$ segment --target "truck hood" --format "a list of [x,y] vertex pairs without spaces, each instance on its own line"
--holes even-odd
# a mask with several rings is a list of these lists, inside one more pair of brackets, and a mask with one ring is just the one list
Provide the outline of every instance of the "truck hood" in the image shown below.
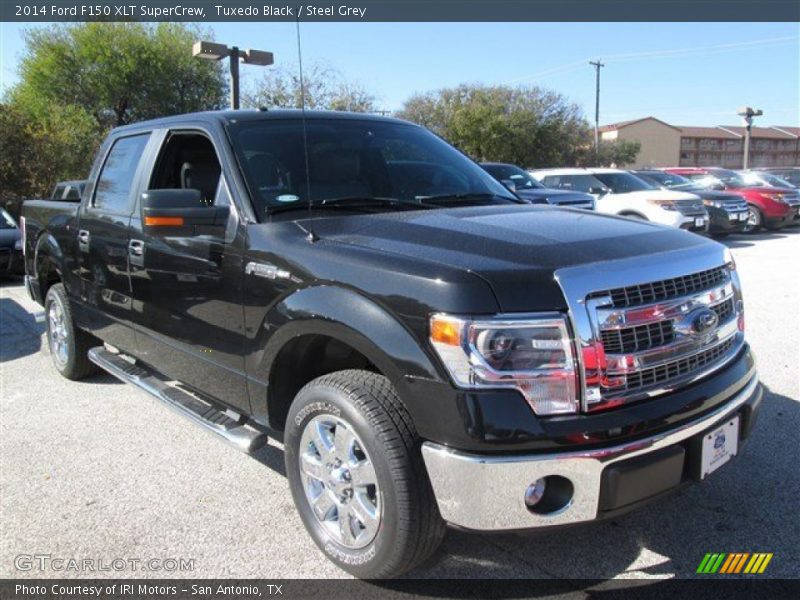
[[643,267],[657,260],[660,252],[714,243],[703,238],[672,228],[574,209],[558,209],[547,206],[489,206],[387,213],[315,220],[313,228],[323,241],[340,244],[353,245],[402,256],[417,262],[435,263],[474,274],[489,283],[502,312],[566,309],[566,302],[554,277],[555,271],[564,267],[641,256]]

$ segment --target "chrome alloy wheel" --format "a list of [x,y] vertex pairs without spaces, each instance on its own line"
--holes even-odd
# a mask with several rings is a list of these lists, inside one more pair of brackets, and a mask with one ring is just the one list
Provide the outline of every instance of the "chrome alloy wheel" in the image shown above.
[[65,319],[65,315],[63,307],[58,299],[54,299],[50,304],[48,310],[48,339],[51,352],[58,364],[63,365],[67,363],[68,359],[68,334]]
[[331,415],[318,415],[309,421],[304,428],[300,442],[299,465],[305,495],[316,518],[334,540],[348,548],[357,549],[366,546],[376,537],[381,521],[381,507],[380,494],[374,467],[364,446],[351,425],[339,417]]
[[749,206],[748,209],[748,217],[745,228],[742,230],[746,233],[750,232],[761,225],[761,220],[760,215],[755,207]]

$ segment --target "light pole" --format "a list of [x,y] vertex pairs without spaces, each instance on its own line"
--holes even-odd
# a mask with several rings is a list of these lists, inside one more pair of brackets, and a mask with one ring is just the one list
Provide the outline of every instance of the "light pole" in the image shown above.
[[229,47],[223,44],[207,41],[197,41],[193,46],[193,57],[217,61],[229,56],[230,86],[231,90],[230,105],[231,109],[239,109],[240,105],[239,82],[239,60],[242,59],[245,63],[262,66],[266,66],[274,64],[274,58],[271,52],[250,49],[242,50],[235,46]]
[[754,117],[763,115],[763,111],[759,109],[754,109],[748,106],[739,108],[737,114],[743,118],[745,129],[745,136],[743,152],[743,169],[748,169],[749,167],[750,144],[751,138],[751,130]]

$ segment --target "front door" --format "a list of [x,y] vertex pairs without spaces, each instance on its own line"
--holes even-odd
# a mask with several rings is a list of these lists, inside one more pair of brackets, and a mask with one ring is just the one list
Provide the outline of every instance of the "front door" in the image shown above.
[[[249,411],[243,364],[243,317],[241,301],[243,230],[231,205],[231,216],[224,239],[205,235],[186,237],[165,235],[142,226],[141,210],[137,210],[132,219],[129,255],[134,306],[133,313],[138,333],[138,358],[171,378],[239,409]],[[146,189],[199,189],[204,204],[232,205],[223,170],[210,137],[199,131],[166,132]]]

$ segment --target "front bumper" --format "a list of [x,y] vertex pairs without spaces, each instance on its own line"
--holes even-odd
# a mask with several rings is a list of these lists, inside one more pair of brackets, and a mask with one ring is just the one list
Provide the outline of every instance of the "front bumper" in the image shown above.
[[668,211],[676,213],[671,218],[670,225],[688,231],[699,233],[703,233],[708,230],[710,220],[707,212],[701,212],[688,214],[680,211]]
[[[697,478],[697,444],[703,433],[735,415],[740,413],[740,439],[744,440],[752,429],[763,393],[756,374],[727,401],[700,417],[658,434],[613,446],[575,451],[524,455],[482,455],[465,453],[429,442],[423,444],[422,453],[442,517],[456,527],[481,531],[516,530],[587,522],[603,517],[604,513],[621,511],[627,506],[634,506]],[[569,499],[558,509],[543,514],[530,511],[524,501],[526,487],[537,479],[550,476],[570,484]],[[620,481],[627,482],[627,489],[618,490]]]
[[749,212],[745,204],[740,210],[714,207],[708,207],[710,222],[709,233],[734,233],[743,231],[747,223]]

